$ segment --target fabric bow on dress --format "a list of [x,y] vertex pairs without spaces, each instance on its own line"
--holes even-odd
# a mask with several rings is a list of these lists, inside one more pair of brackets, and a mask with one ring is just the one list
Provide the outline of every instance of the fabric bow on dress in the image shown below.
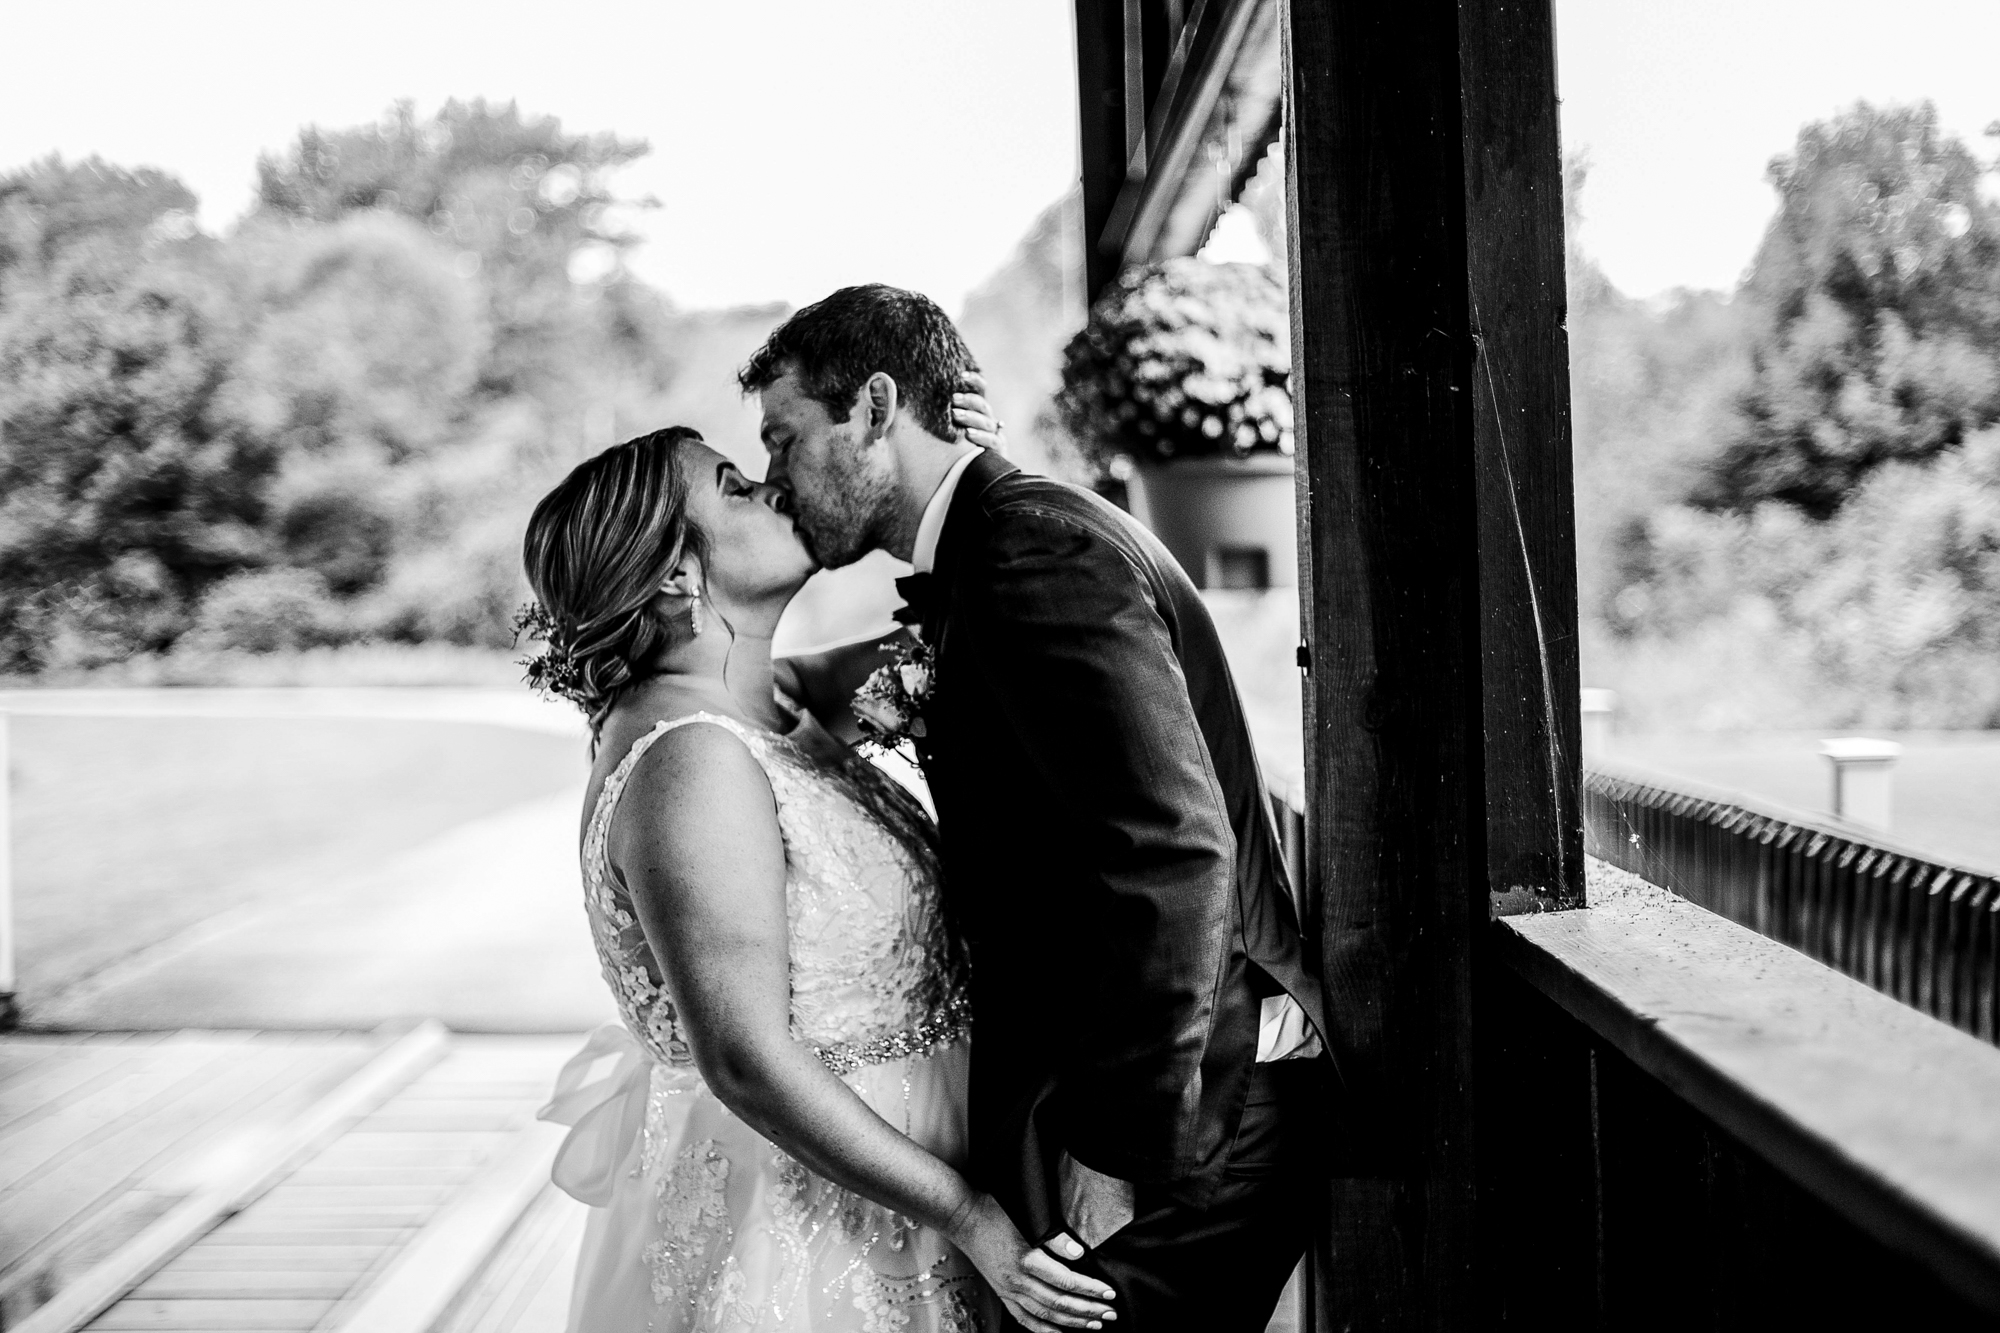
[[[537,1119],[571,1126],[551,1167],[553,1182],[578,1201],[597,1208],[609,1204],[619,1174],[644,1126],[655,1063],[642,1044],[621,1024],[611,1023],[593,1030],[585,1046],[561,1069],[553,1098],[537,1112]],[[695,1078],[691,1071],[684,1071],[691,1083]]]

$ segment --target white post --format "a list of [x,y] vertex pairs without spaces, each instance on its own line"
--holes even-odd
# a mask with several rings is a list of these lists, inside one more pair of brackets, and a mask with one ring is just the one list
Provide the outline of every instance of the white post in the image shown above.
[[1585,756],[1603,754],[1611,748],[1612,727],[1617,695],[1611,689],[1585,688],[1580,691],[1582,715],[1581,745]]
[[1897,743],[1862,737],[1848,737],[1823,740],[1820,751],[1830,762],[1832,810],[1838,819],[1888,832],[1892,826],[1892,769],[1903,748]]
[[0,1031],[17,1027],[19,1015],[16,993],[16,979],[10,819],[11,807],[10,776],[9,721],[7,712],[0,711]]

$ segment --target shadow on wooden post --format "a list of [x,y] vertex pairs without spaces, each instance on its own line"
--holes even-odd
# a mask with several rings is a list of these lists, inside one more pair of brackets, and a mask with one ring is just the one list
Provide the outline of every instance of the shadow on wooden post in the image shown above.
[[[1479,1115],[1481,1097],[1510,1117],[1550,1115],[1582,1103],[1532,1084],[1543,1073],[1574,1094],[1581,1051],[1508,1049],[1517,992],[1479,961],[1490,916],[1582,904],[1582,842],[1560,174],[1550,5],[1417,0],[1389,7],[1292,0],[1284,6],[1295,404],[1300,422],[1302,594],[1312,666],[1307,697],[1308,864],[1318,903],[1331,1035],[1348,1081],[1351,1155],[1335,1183],[1318,1284],[1320,1329],[1465,1329],[1512,1317],[1590,1322],[1587,1263],[1531,1265],[1568,1283],[1523,1304],[1507,1294],[1536,1291],[1534,1282],[1497,1283],[1485,1260],[1517,1215],[1519,1173],[1481,1173],[1480,1152],[1523,1153],[1523,1126]],[[1584,1201],[1572,1187],[1558,1193],[1569,1218]],[[1586,1233],[1567,1221],[1555,1228],[1569,1246]]]

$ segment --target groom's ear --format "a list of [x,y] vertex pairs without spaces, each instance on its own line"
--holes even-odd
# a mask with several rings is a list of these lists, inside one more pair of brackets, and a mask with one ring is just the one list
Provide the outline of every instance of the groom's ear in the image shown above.
[[864,426],[869,436],[878,438],[886,435],[900,406],[899,388],[893,378],[883,371],[872,374],[863,387],[861,405],[865,414]]

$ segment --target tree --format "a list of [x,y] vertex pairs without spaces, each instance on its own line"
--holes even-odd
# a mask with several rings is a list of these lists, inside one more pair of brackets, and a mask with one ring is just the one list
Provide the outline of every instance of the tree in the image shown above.
[[649,151],[644,141],[567,133],[553,116],[523,116],[514,104],[450,101],[430,119],[420,121],[405,101],[374,125],[337,131],[307,127],[283,156],[264,156],[258,165],[260,207],[267,215],[330,223],[367,210],[384,210],[413,219],[458,253],[459,273],[478,277],[488,296],[492,342],[481,377],[491,393],[541,389],[564,379],[570,364],[605,330],[608,322],[579,309],[573,288],[619,284],[625,250],[637,241],[620,222],[625,203],[611,190],[612,173]]
[[191,235],[196,197],[178,179],[152,168],[124,169],[93,157],[71,165],[54,155],[0,178],[0,275],[27,263],[46,268],[66,246],[90,237],[108,238],[131,246],[162,224],[169,239]]
[[1983,166],[1958,139],[1942,132],[1931,104],[1879,109],[1862,102],[1836,118],[1804,127],[1792,152],[1774,159],[1768,172],[1780,201],[1743,294],[1760,312],[1750,384],[1740,398],[1737,425],[1712,464],[1697,498],[1711,507],[1741,510],[1767,499],[1790,503],[1819,518],[1831,514],[1863,479],[1889,461],[1933,458],[2000,417],[2000,218],[1977,192]]
[[266,559],[263,486],[276,461],[268,442],[240,428],[220,394],[245,331],[236,291],[207,243],[189,242],[139,262],[105,237],[76,241],[59,255],[46,282],[16,290],[0,314],[0,665],[34,668],[59,658],[85,663],[167,646],[186,626],[189,601],[209,581]]

